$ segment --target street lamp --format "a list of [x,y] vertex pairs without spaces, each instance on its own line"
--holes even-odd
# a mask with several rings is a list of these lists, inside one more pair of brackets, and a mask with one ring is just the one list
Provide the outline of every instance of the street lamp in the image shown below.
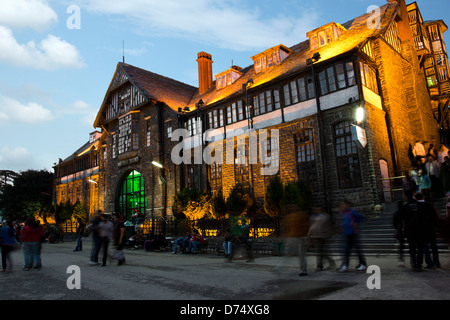
[[361,124],[364,121],[365,117],[365,112],[364,108],[360,106],[356,110],[355,119],[357,123],[357,124]]
[[[164,221],[163,228],[163,235],[165,235],[165,223],[166,219],[167,201],[167,182],[165,178],[165,173],[166,169],[162,164],[158,162],[153,160],[151,163],[153,166],[162,169],[162,170],[160,178],[163,182],[164,184],[164,199],[163,212],[162,216]],[[154,171],[152,166],[153,187],[152,188],[152,229],[154,232],[154,183]]]
[[248,90],[254,83],[253,79],[249,78],[246,83],[242,85],[245,92],[246,98],[245,102],[248,124],[248,158],[250,165],[251,184],[250,189],[251,196],[254,197],[254,192],[253,187],[254,183],[253,178],[253,170],[252,161],[250,160],[251,148],[251,143],[250,145],[251,140],[250,135],[253,128],[253,121],[251,113],[251,108],[248,101]]
[[325,205],[328,211],[330,210],[328,201],[327,190],[327,182],[325,174],[325,148],[323,134],[322,114],[320,106],[320,100],[319,91],[317,85],[316,75],[314,69],[314,62],[318,62],[321,58],[320,52],[315,52],[312,57],[306,60],[307,65],[310,65],[311,67],[312,76],[315,96],[316,100],[317,115],[318,127],[318,131],[319,141],[321,153],[322,176],[323,192]]

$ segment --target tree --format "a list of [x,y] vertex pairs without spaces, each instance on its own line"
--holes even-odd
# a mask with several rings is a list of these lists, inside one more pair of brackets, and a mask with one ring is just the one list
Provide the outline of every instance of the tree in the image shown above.
[[86,212],[84,207],[80,201],[77,201],[74,206],[73,209],[72,218],[76,221],[79,217],[83,222],[87,222],[88,220],[88,216]]
[[241,184],[237,183],[231,190],[229,195],[226,201],[226,207],[229,215],[234,216],[239,216],[245,212],[252,204],[251,197],[248,190]]
[[19,173],[18,175],[13,178],[13,183],[4,184],[1,188],[0,197],[0,208],[8,219],[17,220],[25,220],[27,217],[32,216],[40,209],[50,208],[52,203],[53,181],[53,174],[46,170],[28,170]]
[[184,188],[180,193],[176,194],[172,208],[172,213],[176,218],[181,219],[185,218],[184,210],[187,208],[189,202],[192,201],[197,202],[200,198],[202,193],[198,190],[194,188],[192,189],[188,188]]
[[284,187],[280,177],[278,174],[271,177],[267,186],[266,191],[264,197],[264,209],[267,214],[271,216],[277,216],[281,214],[282,204],[284,191]]
[[227,213],[227,210],[226,201],[224,197],[221,189],[219,192],[212,197],[212,202],[213,210],[216,216],[220,218],[223,217],[225,217]]

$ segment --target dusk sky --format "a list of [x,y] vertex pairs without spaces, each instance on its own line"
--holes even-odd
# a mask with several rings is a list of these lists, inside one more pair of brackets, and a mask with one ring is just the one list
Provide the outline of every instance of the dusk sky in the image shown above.
[[[276,1],[220,0],[163,0],[75,0],[71,1],[43,0],[0,0],[0,170],[52,169],[54,163],[69,156],[88,140],[90,132],[94,131],[93,123],[114,73],[117,63],[122,61],[122,45],[124,40],[125,62],[194,86],[198,86],[196,54],[202,50],[212,54],[214,75],[226,70],[233,64],[244,68],[252,64],[251,56],[280,43],[290,47],[306,39],[306,33],[331,21],[343,23],[365,13],[371,5],[383,6],[387,0],[280,0]],[[450,26],[450,0],[417,0],[424,20],[442,19]],[[450,46],[450,30],[445,35],[446,44]]]

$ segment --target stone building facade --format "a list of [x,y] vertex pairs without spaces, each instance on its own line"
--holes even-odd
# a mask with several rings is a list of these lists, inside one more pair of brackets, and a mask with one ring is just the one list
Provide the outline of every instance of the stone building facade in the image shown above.
[[[250,189],[259,204],[263,203],[265,188],[271,176],[262,172],[277,167],[271,174],[279,174],[283,181],[304,179],[313,192],[315,202],[333,210],[344,196],[367,214],[375,205],[392,198],[386,178],[399,176],[412,167],[408,153],[411,146],[418,139],[439,145],[439,133],[421,57],[418,53],[410,26],[408,8],[403,0],[391,1],[379,8],[379,20],[370,12],[341,25],[333,22],[308,32],[307,40],[289,48],[283,45],[272,47],[252,57],[254,63],[246,68],[234,66],[213,76],[211,55],[202,51],[198,54],[199,88],[123,63],[119,62],[94,124],[101,132],[98,193],[102,195],[102,209],[108,212],[121,212],[129,217],[137,211],[149,216],[171,216],[174,196],[186,187],[206,188],[214,192],[222,190],[225,198],[236,183],[240,182]],[[59,179],[55,188],[63,188]],[[356,112],[364,116],[356,120]]]

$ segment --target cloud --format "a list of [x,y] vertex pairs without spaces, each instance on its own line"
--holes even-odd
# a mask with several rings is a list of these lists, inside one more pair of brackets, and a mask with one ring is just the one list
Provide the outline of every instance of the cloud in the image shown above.
[[75,46],[53,35],[49,35],[37,45],[33,40],[25,44],[19,44],[15,38],[11,29],[0,25],[0,60],[17,66],[26,67],[30,67],[42,70],[55,70],[68,67],[81,68],[84,64],[82,61],[79,53]]
[[79,5],[94,13],[109,15],[116,15],[137,24],[139,32],[158,36],[184,38],[211,43],[218,47],[236,50],[249,50],[265,48],[269,45],[281,44],[292,45],[307,37],[305,33],[314,27],[319,16],[312,10],[299,10],[298,6],[291,12],[286,12],[267,17],[262,14],[262,10],[246,7],[238,1],[228,0],[215,1],[205,0],[180,1],[176,0],[149,0],[144,2],[140,0],[116,1],[112,2],[108,0],[78,0]]
[[55,119],[51,111],[36,103],[31,102],[24,104],[12,98],[0,95],[0,123],[5,123],[11,121],[31,124],[38,123],[46,122]]
[[0,151],[0,168],[5,169],[16,171],[25,170],[29,168],[34,167],[36,163],[31,154],[26,148],[18,146],[12,148],[6,144]]
[[7,26],[14,28],[31,28],[40,31],[46,29],[53,23],[57,22],[58,18],[55,12],[48,4],[46,0],[1,0],[0,21],[0,25]]

